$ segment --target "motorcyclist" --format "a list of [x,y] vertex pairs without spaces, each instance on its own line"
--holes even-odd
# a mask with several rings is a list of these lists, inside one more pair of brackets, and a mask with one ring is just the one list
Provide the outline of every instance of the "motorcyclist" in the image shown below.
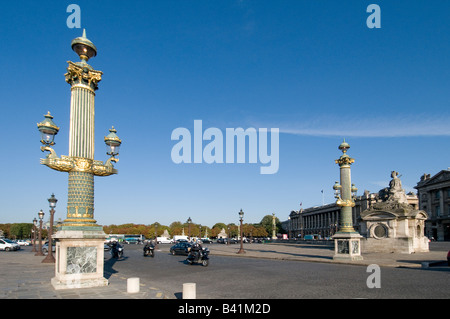
[[200,259],[202,255],[202,250],[201,241],[197,240],[198,241],[194,242],[191,248],[191,253],[192,253],[194,258],[195,258],[197,254]]
[[111,248],[112,256],[115,258],[119,257],[118,254],[118,248],[122,246],[116,241],[113,241],[111,244]]
[[146,240],[145,245],[143,249],[144,253],[144,257],[145,256],[147,251],[151,251],[153,250],[152,254],[152,258],[153,256],[155,245],[153,241]]
[[154,241],[151,241],[147,240],[144,247],[145,250],[145,247],[152,247],[154,248],[155,246]]

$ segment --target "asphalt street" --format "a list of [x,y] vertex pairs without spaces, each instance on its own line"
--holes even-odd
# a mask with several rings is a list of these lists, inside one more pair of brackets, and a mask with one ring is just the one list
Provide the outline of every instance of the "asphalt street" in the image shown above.
[[181,255],[173,256],[169,254],[169,244],[160,244],[154,258],[142,256],[142,245],[125,245],[125,256],[119,260],[109,260],[104,263],[112,270],[124,275],[129,274],[141,278],[162,289],[177,298],[181,296],[183,283],[195,282],[197,287],[197,299],[269,299],[314,298],[450,298],[450,272],[447,266],[426,268],[412,267],[380,267],[381,288],[368,288],[367,281],[372,272],[368,272],[367,266],[287,260],[222,256],[213,254],[216,243],[210,246],[212,251],[210,264],[207,268],[200,265],[189,265],[184,262],[186,257]]
[[[245,254],[236,254],[240,245],[232,245],[210,244],[210,264],[207,268],[200,265],[188,265],[185,261],[186,256],[172,256],[169,252],[170,244],[160,244],[154,258],[143,256],[143,245],[124,245],[125,253],[121,259],[112,259],[109,253],[105,253],[104,274],[110,284],[105,287],[55,290],[49,281],[54,275],[54,264],[45,264],[41,262],[43,258],[35,255],[29,246],[15,252],[0,251],[0,299],[181,299],[183,283],[195,283],[197,299],[222,300],[236,299],[253,301],[283,299],[295,300],[319,298],[345,299],[356,298],[381,299],[397,298],[402,299],[448,299],[450,295],[450,268],[445,261],[450,245],[449,241],[441,243],[430,243],[430,252],[413,254],[363,253],[364,260],[355,262],[337,262],[333,260],[333,245],[310,245],[301,243],[251,244],[244,245]],[[137,276],[140,280],[140,293],[127,293],[127,279]],[[375,264],[380,266],[377,272],[379,288],[370,284],[375,274],[369,268]]]

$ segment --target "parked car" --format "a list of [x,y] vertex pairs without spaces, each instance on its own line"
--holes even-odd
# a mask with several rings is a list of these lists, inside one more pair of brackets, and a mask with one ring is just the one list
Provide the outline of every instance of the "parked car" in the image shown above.
[[26,246],[30,245],[30,243],[24,240],[18,240],[17,243],[18,244],[21,246]]
[[[48,243],[49,242],[45,242],[45,243],[42,247],[42,253],[46,255],[47,253],[48,255],[48,248],[49,250]],[[56,251],[55,242],[54,242],[52,246],[52,252],[55,252]]]
[[3,238],[1,239],[0,240],[0,250],[11,251],[19,250],[20,248],[20,246],[16,243],[8,239]]
[[173,255],[180,254],[184,255],[188,255],[188,248],[192,246],[191,243],[186,242],[182,241],[184,242],[179,242],[174,245],[170,248],[170,253]]
[[157,237],[157,243],[160,244],[164,244],[169,243],[169,244],[173,243],[173,240],[166,237]]
[[202,238],[200,239],[202,243],[206,244],[210,244],[213,242],[208,238]]

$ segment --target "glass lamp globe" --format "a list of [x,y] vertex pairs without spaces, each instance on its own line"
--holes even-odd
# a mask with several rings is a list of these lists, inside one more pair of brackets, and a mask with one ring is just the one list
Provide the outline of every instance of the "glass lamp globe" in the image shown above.
[[105,143],[107,147],[107,155],[114,156],[119,154],[119,149],[122,141],[120,139],[116,134],[118,132],[116,131],[113,126],[109,131],[110,133],[105,137],[104,138]]
[[52,121],[53,117],[50,113],[49,111],[46,115],[44,115],[45,119],[41,122],[37,124],[39,130],[41,134],[41,142],[45,145],[54,145],[54,138],[57,133],[58,133],[59,129],[59,127]]

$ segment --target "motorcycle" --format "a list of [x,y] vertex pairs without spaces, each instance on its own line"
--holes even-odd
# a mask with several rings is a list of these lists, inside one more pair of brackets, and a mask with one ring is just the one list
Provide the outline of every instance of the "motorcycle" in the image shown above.
[[149,256],[154,257],[155,252],[154,251],[154,247],[155,249],[154,245],[150,244],[146,244],[143,249],[144,253],[144,257]]
[[201,263],[201,265],[205,267],[209,265],[209,249],[206,247],[199,250],[197,250],[189,249],[189,253],[187,258],[186,260],[189,265],[193,265],[195,263]]
[[118,243],[117,242],[113,242],[111,246],[111,248],[110,252],[113,258],[121,258],[123,255],[123,247]]

